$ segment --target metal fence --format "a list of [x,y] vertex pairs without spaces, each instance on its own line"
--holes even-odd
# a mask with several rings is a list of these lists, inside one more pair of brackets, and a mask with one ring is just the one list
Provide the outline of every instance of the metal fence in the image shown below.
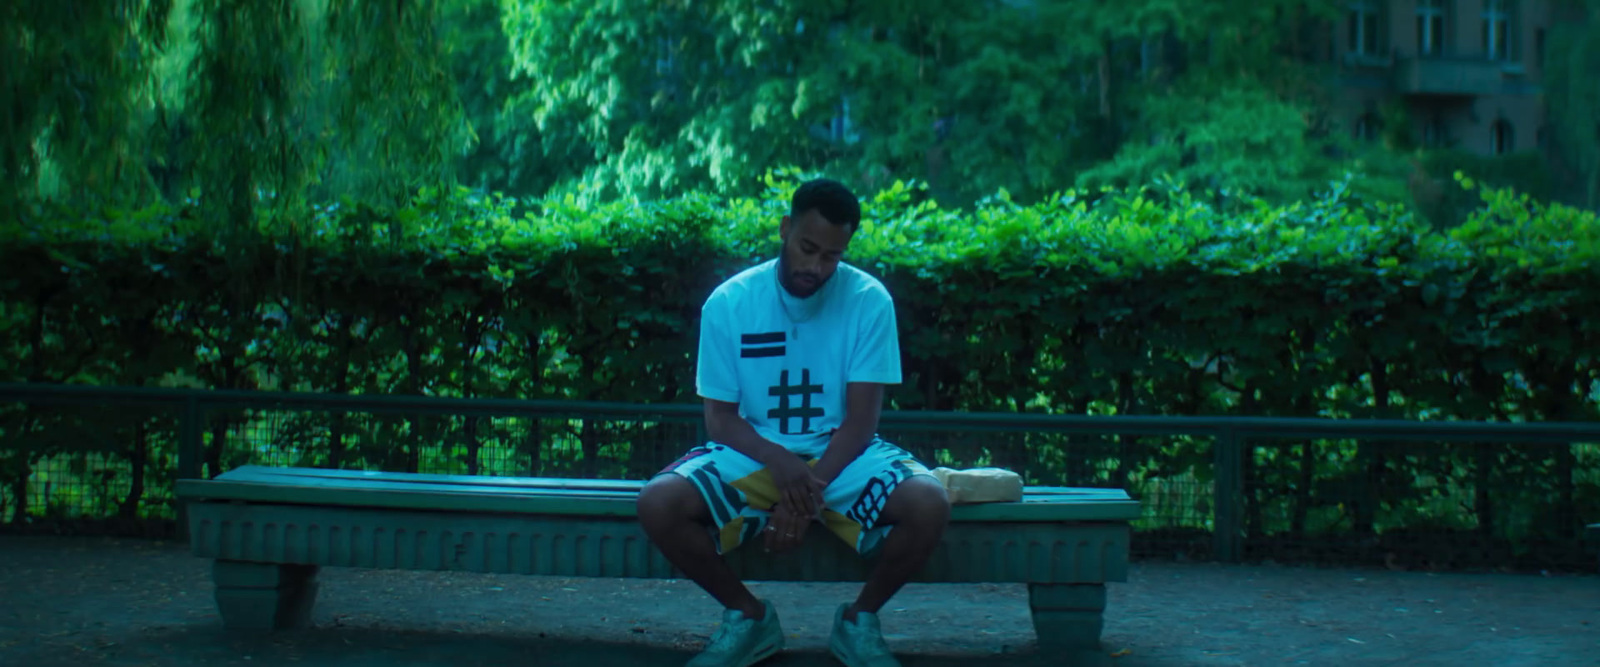
[[[1001,413],[888,412],[882,416],[880,433],[935,466],[1002,466],[1020,472],[1030,484],[1124,488],[1143,503],[1145,516],[1135,524],[1135,552],[1143,557],[1381,564],[1421,568],[1593,568],[1581,537],[1584,520],[1600,521],[1600,423],[1492,423],[1214,417],[1112,417]],[[644,479],[704,437],[700,406],[341,395],[16,384],[0,386],[0,517],[10,529],[177,535],[182,511],[173,494],[175,479],[210,477],[240,465],[306,466],[464,474]]]

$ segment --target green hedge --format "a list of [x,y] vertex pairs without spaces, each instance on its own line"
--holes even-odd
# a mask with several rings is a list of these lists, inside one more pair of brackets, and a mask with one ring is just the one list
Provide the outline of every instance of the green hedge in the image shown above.
[[[1025,207],[1000,195],[967,212],[938,209],[914,186],[900,185],[871,197],[848,260],[882,278],[897,299],[906,381],[888,394],[894,408],[1116,414],[1213,414],[1521,420],[1594,420],[1600,303],[1600,227],[1593,213],[1537,204],[1506,191],[1481,191],[1483,205],[1465,224],[1442,233],[1401,207],[1353,201],[1336,182],[1326,197],[1282,208],[1260,205],[1222,212],[1181,191],[1068,193]],[[383,211],[348,204],[264,218],[258,230],[210,229],[188,208],[82,214],[36,211],[6,228],[0,242],[1,377],[6,381],[65,382],[652,402],[692,402],[698,305],[721,278],[772,254],[792,181],[772,179],[766,199],[727,201],[695,195],[658,203],[619,202],[593,209],[551,200],[518,217],[508,202],[461,192],[423,192],[405,209]],[[1538,461],[1569,523],[1580,505],[1600,507],[1600,479],[1567,448]],[[13,422],[0,449],[0,486],[12,487],[68,440],[16,437],[35,428]],[[1334,473],[1379,479],[1417,474],[1373,447],[1340,453]],[[1170,447],[1143,467],[1146,475],[1177,475],[1209,465],[1201,448]],[[1247,471],[1251,485],[1293,484],[1298,477]],[[1120,465],[1116,485],[1140,468]],[[1355,523],[1371,528],[1370,508]]]
[[[917,188],[900,186],[872,197],[848,260],[883,278],[898,300],[907,382],[889,395],[896,408],[1165,414],[1390,415],[1415,418],[1576,419],[1592,417],[1597,323],[1583,313],[1599,313],[1596,216],[1560,206],[1545,208],[1506,192],[1486,192],[1484,207],[1462,227],[1436,234],[1403,209],[1330,197],[1315,202],[1224,215],[1181,193],[1070,193],[1033,208],[1013,205],[1002,196],[967,214],[916,202]],[[772,254],[789,184],[775,181],[770,199],[726,201],[696,196],[655,204],[617,203],[589,211],[559,200],[518,218],[503,201],[425,192],[410,208],[382,213],[358,206],[320,210],[259,233],[220,234],[195,223],[189,210],[147,210],[86,220],[43,217],[7,229],[1,241],[0,317],[5,319],[0,379],[151,385],[176,375],[195,378],[206,387],[692,402],[698,304],[720,279]]]

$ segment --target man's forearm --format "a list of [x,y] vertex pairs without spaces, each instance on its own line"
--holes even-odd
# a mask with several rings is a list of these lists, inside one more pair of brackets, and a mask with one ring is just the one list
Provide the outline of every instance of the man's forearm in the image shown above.
[[708,433],[714,441],[727,446],[759,462],[765,466],[770,465],[774,456],[783,453],[790,453],[787,449],[762,437],[746,420],[736,415],[732,417],[720,415],[708,420]]
[[876,429],[864,424],[847,419],[845,423],[833,433],[824,454],[814,469],[816,474],[824,483],[831,484],[851,462],[858,458],[870,443]]

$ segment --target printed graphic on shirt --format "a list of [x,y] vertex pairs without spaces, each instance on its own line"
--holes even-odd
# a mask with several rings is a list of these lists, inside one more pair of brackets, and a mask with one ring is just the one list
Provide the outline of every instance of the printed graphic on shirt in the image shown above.
[[[824,387],[820,384],[812,384],[810,369],[801,369],[800,380],[797,384],[790,384],[790,370],[782,370],[779,374],[779,383],[770,387],[767,394],[777,398],[778,406],[768,410],[767,415],[769,419],[777,421],[780,433],[787,435],[804,435],[813,433],[812,421],[825,416],[824,408],[812,406],[812,396],[824,393]],[[794,429],[794,420],[799,420],[799,430]],[[799,397],[799,405],[793,405],[794,397]]]
[[741,336],[742,349],[740,354],[741,358],[759,358],[780,357],[786,355],[786,348],[784,344],[786,337],[784,332],[755,333],[748,333]]

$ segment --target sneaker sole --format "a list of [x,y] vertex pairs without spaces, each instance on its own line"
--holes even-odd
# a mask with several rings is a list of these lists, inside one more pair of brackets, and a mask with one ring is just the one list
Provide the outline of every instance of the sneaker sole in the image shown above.
[[741,661],[734,663],[719,663],[728,667],[750,667],[774,657],[783,648],[783,644],[780,639],[779,641],[770,642],[746,655]]
[[783,642],[781,636],[774,641],[769,642],[752,653],[750,657],[742,663],[741,667],[750,667],[766,660],[776,655],[783,647]]
[[854,663],[846,657],[844,652],[833,639],[830,638],[829,647],[829,652],[834,658],[847,667],[854,667],[859,663]]
[[841,649],[837,645],[834,641],[830,640],[829,647],[830,654],[842,664],[847,667],[851,667],[852,664]]

